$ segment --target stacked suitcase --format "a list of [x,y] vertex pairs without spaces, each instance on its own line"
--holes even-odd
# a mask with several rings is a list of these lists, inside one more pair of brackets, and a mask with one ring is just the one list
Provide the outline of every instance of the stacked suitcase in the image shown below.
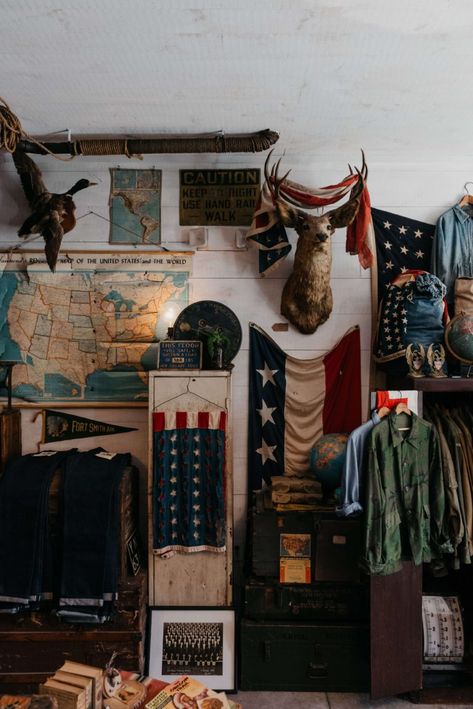
[[[368,587],[360,577],[358,566],[360,526],[357,519],[337,519],[332,513],[280,512],[270,509],[254,510],[251,515],[247,578],[244,591],[244,610],[241,625],[241,690],[326,691],[367,691],[369,682],[369,610]],[[280,534],[310,535],[310,583],[280,583]]]

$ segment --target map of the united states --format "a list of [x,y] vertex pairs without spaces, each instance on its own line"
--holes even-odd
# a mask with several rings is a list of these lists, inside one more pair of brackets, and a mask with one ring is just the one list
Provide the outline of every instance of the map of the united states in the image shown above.
[[175,315],[188,303],[188,274],[183,272],[106,271],[72,271],[52,274],[46,270],[9,271],[5,269],[0,279],[0,320],[3,350],[0,359],[24,361],[14,367],[14,395],[29,400],[131,401],[147,398],[147,370],[156,367],[156,340],[165,332],[164,313],[172,302]]

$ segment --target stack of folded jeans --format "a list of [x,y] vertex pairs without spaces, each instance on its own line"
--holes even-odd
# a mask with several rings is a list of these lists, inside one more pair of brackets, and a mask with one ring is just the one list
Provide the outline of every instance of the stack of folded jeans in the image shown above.
[[130,463],[130,454],[111,454],[99,449],[73,454],[66,461],[64,480],[64,526],[61,580],[58,615],[68,621],[98,623],[109,619],[117,596],[118,578],[118,551],[117,542],[119,526],[119,486],[125,469]]
[[41,600],[51,599],[53,594],[52,579],[48,566],[51,556],[50,542],[48,532],[48,506],[49,490],[54,473],[70,452],[46,452],[17,457],[10,461],[0,481],[0,612],[13,613],[23,610],[32,610],[37,609]]

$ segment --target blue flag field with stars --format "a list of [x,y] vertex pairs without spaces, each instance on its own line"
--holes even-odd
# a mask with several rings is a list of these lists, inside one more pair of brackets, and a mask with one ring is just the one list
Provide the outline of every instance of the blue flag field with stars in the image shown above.
[[431,256],[435,225],[430,224],[381,210],[372,208],[371,212],[375,238],[378,276],[378,302],[385,296],[390,282],[398,275],[412,269],[430,271]]
[[153,484],[152,499],[153,521],[153,550],[164,557],[176,551],[183,552],[210,551],[225,552],[226,533],[225,518],[225,443],[226,413],[220,410],[207,412],[153,412]]

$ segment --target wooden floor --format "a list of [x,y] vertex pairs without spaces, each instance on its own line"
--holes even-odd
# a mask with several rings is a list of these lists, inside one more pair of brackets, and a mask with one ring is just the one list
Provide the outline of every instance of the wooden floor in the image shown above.
[[397,698],[371,701],[368,694],[336,693],[323,693],[301,692],[297,693],[283,692],[240,692],[229,696],[241,704],[244,709],[352,709],[368,707],[394,709],[425,709],[434,707],[438,709],[454,706],[458,709],[472,709],[472,704],[441,704],[416,704]]

